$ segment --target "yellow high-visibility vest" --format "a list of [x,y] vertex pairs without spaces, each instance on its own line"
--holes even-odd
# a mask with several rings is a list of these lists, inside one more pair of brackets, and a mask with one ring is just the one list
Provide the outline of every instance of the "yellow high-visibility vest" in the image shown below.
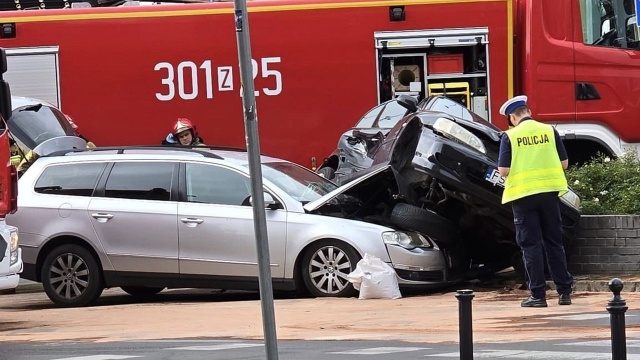
[[525,120],[514,128],[507,130],[506,133],[510,140],[512,157],[509,175],[506,180],[502,200],[502,204],[531,195],[556,191],[561,195],[568,191],[568,186],[562,165],[557,151],[553,127],[533,120]]

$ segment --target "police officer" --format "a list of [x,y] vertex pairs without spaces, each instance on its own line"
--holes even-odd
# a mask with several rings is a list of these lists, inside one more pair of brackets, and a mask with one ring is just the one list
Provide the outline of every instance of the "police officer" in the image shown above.
[[559,293],[559,305],[570,305],[573,279],[567,268],[566,258],[563,245],[561,217],[559,205],[559,196],[566,192],[568,187],[564,171],[568,165],[568,156],[559,135],[552,126],[538,122],[532,119],[526,96],[517,96],[503,103],[499,112],[508,118],[513,127],[502,136],[499,157],[499,173],[506,178],[502,202],[512,204],[517,243],[521,247],[531,295],[521,303],[521,307],[547,307],[544,257],[546,253],[550,273]]

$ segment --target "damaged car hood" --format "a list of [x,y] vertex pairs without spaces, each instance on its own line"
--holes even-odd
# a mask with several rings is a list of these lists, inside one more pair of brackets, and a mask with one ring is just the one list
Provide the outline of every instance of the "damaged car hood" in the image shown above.
[[306,211],[311,212],[316,211],[324,205],[333,201],[341,195],[348,193],[352,195],[353,191],[349,190],[357,189],[360,185],[377,176],[380,174],[387,172],[391,174],[392,172],[391,166],[387,163],[383,163],[372,167],[361,172],[361,176],[337,188],[323,196],[322,197],[308,203],[303,206]]

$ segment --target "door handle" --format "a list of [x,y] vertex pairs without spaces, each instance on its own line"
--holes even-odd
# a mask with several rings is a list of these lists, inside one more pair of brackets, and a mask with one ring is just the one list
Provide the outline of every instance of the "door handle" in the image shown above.
[[114,215],[106,213],[92,213],[91,216],[96,219],[98,220],[96,221],[103,223],[114,217]]
[[204,222],[204,220],[203,219],[195,218],[183,218],[179,219],[184,223],[191,224],[200,224]]

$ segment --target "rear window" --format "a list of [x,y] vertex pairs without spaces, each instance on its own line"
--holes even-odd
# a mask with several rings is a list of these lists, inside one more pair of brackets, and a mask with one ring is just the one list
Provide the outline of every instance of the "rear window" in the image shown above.
[[104,163],[82,163],[76,164],[53,165],[46,168],[37,181],[34,189],[37,193],[48,194],[83,196],[91,196],[101,173],[105,165]]
[[8,122],[8,126],[11,133],[22,148],[32,149],[41,143],[49,139],[56,137],[75,134],[64,114],[57,109],[43,104],[37,104],[19,108],[14,110],[11,117]]

